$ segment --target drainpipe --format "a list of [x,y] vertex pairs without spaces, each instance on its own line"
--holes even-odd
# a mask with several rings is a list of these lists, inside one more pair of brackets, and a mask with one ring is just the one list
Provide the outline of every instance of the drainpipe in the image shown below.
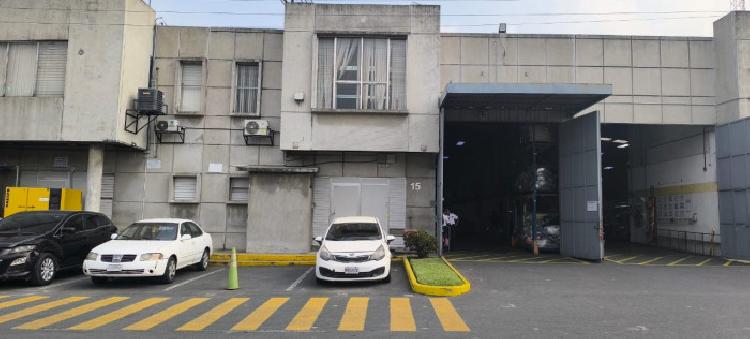
[[442,256],[443,254],[442,214],[443,208],[443,187],[444,157],[444,110],[441,106],[439,116],[439,150],[437,166],[437,185],[436,190],[437,194],[436,209],[436,236],[438,243],[438,255]]

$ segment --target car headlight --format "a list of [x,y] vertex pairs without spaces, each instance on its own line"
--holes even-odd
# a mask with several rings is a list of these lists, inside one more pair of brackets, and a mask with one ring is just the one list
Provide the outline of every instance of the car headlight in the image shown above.
[[140,260],[143,261],[154,261],[163,259],[163,255],[160,253],[145,253],[140,256]]
[[370,260],[380,260],[384,258],[385,256],[385,250],[383,245],[380,245],[376,251],[371,255],[370,256]]
[[88,253],[85,259],[86,260],[96,261],[98,258],[98,254],[93,252],[89,252],[91,253]]
[[323,260],[327,261],[332,259],[332,256],[325,246],[321,246],[319,252],[320,258]]
[[36,245],[22,245],[24,246],[19,246],[11,248],[9,253],[11,254],[15,254],[31,252],[35,249]]

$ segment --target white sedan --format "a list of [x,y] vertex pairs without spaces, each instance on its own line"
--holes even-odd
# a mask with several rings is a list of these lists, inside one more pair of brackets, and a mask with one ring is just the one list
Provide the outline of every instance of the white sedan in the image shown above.
[[316,277],[318,282],[331,281],[378,281],[391,282],[391,252],[388,244],[396,239],[390,235],[385,236],[377,217],[337,217],[328,228],[324,237],[318,237],[314,239],[320,246],[316,261]]
[[118,234],[112,234],[112,240],[97,246],[89,253],[83,263],[83,270],[84,274],[91,277],[94,284],[101,284],[107,282],[110,277],[158,277],[162,283],[168,284],[173,281],[177,270],[185,267],[192,266],[198,270],[206,270],[212,250],[212,239],[210,234],[206,232],[195,222],[187,219],[160,218],[142,220],[130,225]]

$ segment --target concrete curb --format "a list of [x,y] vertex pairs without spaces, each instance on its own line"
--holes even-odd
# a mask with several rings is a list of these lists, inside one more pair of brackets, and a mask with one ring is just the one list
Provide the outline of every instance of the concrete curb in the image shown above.
[[418,283],[415,275],[413,271],[408,257],[404,256],[403,259],[404,265],[408,275],[410,284],[413,291],[424,295],[431,296],[449,297],[458,296],[466,293],[471,290],[471,284],[456,268],[443,257],[441,258],[457,275],[463,283],[462,285],[454,286],[436,286],[426,285]]
[[[237,267],[257,267],[280,266],[315,266],[316,262],[316,253],[298,254],[269,254],[247,253],[237,253]],[[210,264],[214,266],[222,266],[230,261],[230,253],[218,253],[211,255]],[[400,261],[402,257],[393,257],[393,261]]]

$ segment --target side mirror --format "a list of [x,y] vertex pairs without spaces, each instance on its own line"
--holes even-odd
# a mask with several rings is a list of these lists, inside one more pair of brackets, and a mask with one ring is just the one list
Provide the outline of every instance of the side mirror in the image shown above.
[[321,245],[323,240],[323,238],[319,236],[320,237],[317,237],[313,238],[314,243],[315,242],[319,245]]
[[395,240],[396,240],[396,237],[392,235],[388,235],[387,234],[386,239],[387,244],[389,244]]
[[62,227],[61,230],[64,233],[74,233],[76,232],[76,228],[72,227]]
[[111,240],[115,240],[117,238],[118,234],[116,233],[112,233],[110,237]]
[[181,238],[181,240],[190,240],[192,238],[190,234],[183,234]]

